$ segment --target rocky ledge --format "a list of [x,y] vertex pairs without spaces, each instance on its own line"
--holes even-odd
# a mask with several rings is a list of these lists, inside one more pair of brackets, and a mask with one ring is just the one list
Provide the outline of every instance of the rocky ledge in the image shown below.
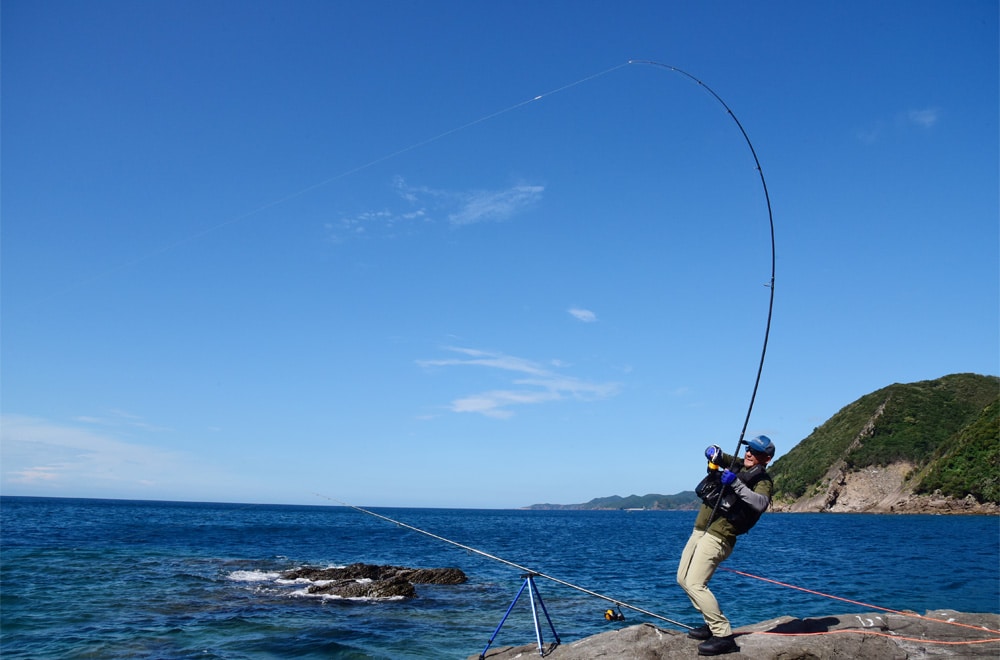
[[[850,614],[810,619],[778,618],[734,630],[739,651],[721,657],[734,660],[812,660],[837,659],[888,660],[916,660],[936,658],[1000,658],[1000,615],[959,613],[951,610],[933,610],[922,616],[901,614],[872,613]],[[544,657],[556,660],[588,660],[614,658],[646,660],[698,658],[697,641],[688,638],[685,630],[665,630],[649,623],[625,627],[575,641],[564,641],[553,648],[550,640],[544,640]],[[492,647],[482,656],[490,660],[539,657],[538,647],[535,643],[517,647]],[[468,660],[482,657],[474,654]]]
[[285,572],[279,577],[284,580],[303,580],[313,583],[307,589],[310,594],[338,596],[344,598],[369,598],[374,599],[397,598],[411,598],[416,596],[415,584],[440,584],[453,585],[467,582],[467,576],[458,568],[419,569],[394,566],[355,563],[345,567],[325,568],[304,567]]

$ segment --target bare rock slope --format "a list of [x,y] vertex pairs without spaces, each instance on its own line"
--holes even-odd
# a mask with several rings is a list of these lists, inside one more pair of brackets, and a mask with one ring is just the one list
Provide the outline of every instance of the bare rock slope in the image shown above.
[[[914,660],[934,658],[1000,658],[1000,615],[961,613],[949,610],[928,611],[924,616],[880,613],[847,614],[813,619],[778,618],[734,630],[739,651],[721,657],[736,660],[809,660],[840,659],[885,660]],[[698,658],[697,641],[687,638],[686,631],[668,630],[648,624],[630,626],[574,641],[565,641],[553,648],[550,640],[544,640],[544,657],[556,660],[590,660],[616,658],[643,660]],[[535,643],[516,647],[490,647],[483,657],[490,660],[539,657],[539,646]],[[469,660],[481,657],[473,654]]]
[[923,495],[915,494],[909,480],[916,467],[910,462],[899,462],[884,466],[872,466],[858,470],[849,470],[843,461],[839,461],[827,472],[822,481],[827,484],[826,489],[811,497],[804,497],[792,503],[773,502],[772,510],[782,512],[878,513],[980,514],[1000,515],[1000,506],[991,502],[980,503],[970,495],[963,499],[946,497],[939,494]]

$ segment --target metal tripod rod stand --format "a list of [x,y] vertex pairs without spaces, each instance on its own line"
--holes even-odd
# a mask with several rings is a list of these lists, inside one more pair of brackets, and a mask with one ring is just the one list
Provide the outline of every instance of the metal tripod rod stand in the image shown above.
[[492,644],[503,625],[526,587],[529,592],[538,648],[540,656],[544,657],[544,652],[540,622],[535,603],[536,599],[547,620],[555,641],[552,647],[553,649],[561,643],[555,628],[533,579],[539,573],[528,573],[520,575],[525,579],[520,589],[508,608],[505,614],[478,659],[484,660],[486,652]]

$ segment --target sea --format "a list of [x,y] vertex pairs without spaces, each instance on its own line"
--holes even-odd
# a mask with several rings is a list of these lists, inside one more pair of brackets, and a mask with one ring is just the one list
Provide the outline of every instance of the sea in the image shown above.
[[[464,658],[503,646],[563,642],[642,622],[680,630],[664,619],[693,626],[701,623],[675,580],[676,563],[693,525],[694,511],[559,511],[341,507],[4,497],[0,499],[0,655],[4,660],[53,658],[360,659]],[[966,612],[1000,612],[1000,517],[770,513],[739,541],[732,555],[715,576],[710,585],[735,627],[783,616],[802,618],[873,611],[951,609]],[[303,583],[281,579],[282,572],[303,566],[332,567],[360,562],[419,568],[458,567],[469,577],[460,585],[416,585],[417,597],[403,600],[356,600],[310,595]],[[620,603],[624,621],[608,621],[604,612]]]

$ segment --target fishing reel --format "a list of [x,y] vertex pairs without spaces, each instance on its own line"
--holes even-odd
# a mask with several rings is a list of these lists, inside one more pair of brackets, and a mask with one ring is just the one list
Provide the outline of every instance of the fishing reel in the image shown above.
[[[726,468],[721,465],[715,463],[711,460],[708,461],[707,470],[709,474],[716,471],[721,472]],[[750,442],[741,438],[738,442],[737,449],[737,455],[740,451],[740,448],[744,445],[748,447],[750,446]],[[718,456],[720,459],[722,455],[721,453]]]
[[617,611],[609,608],[604,613],[604,618],[608,621],[624,621],[625,617],[621,610],[620,605],[617,605]]

